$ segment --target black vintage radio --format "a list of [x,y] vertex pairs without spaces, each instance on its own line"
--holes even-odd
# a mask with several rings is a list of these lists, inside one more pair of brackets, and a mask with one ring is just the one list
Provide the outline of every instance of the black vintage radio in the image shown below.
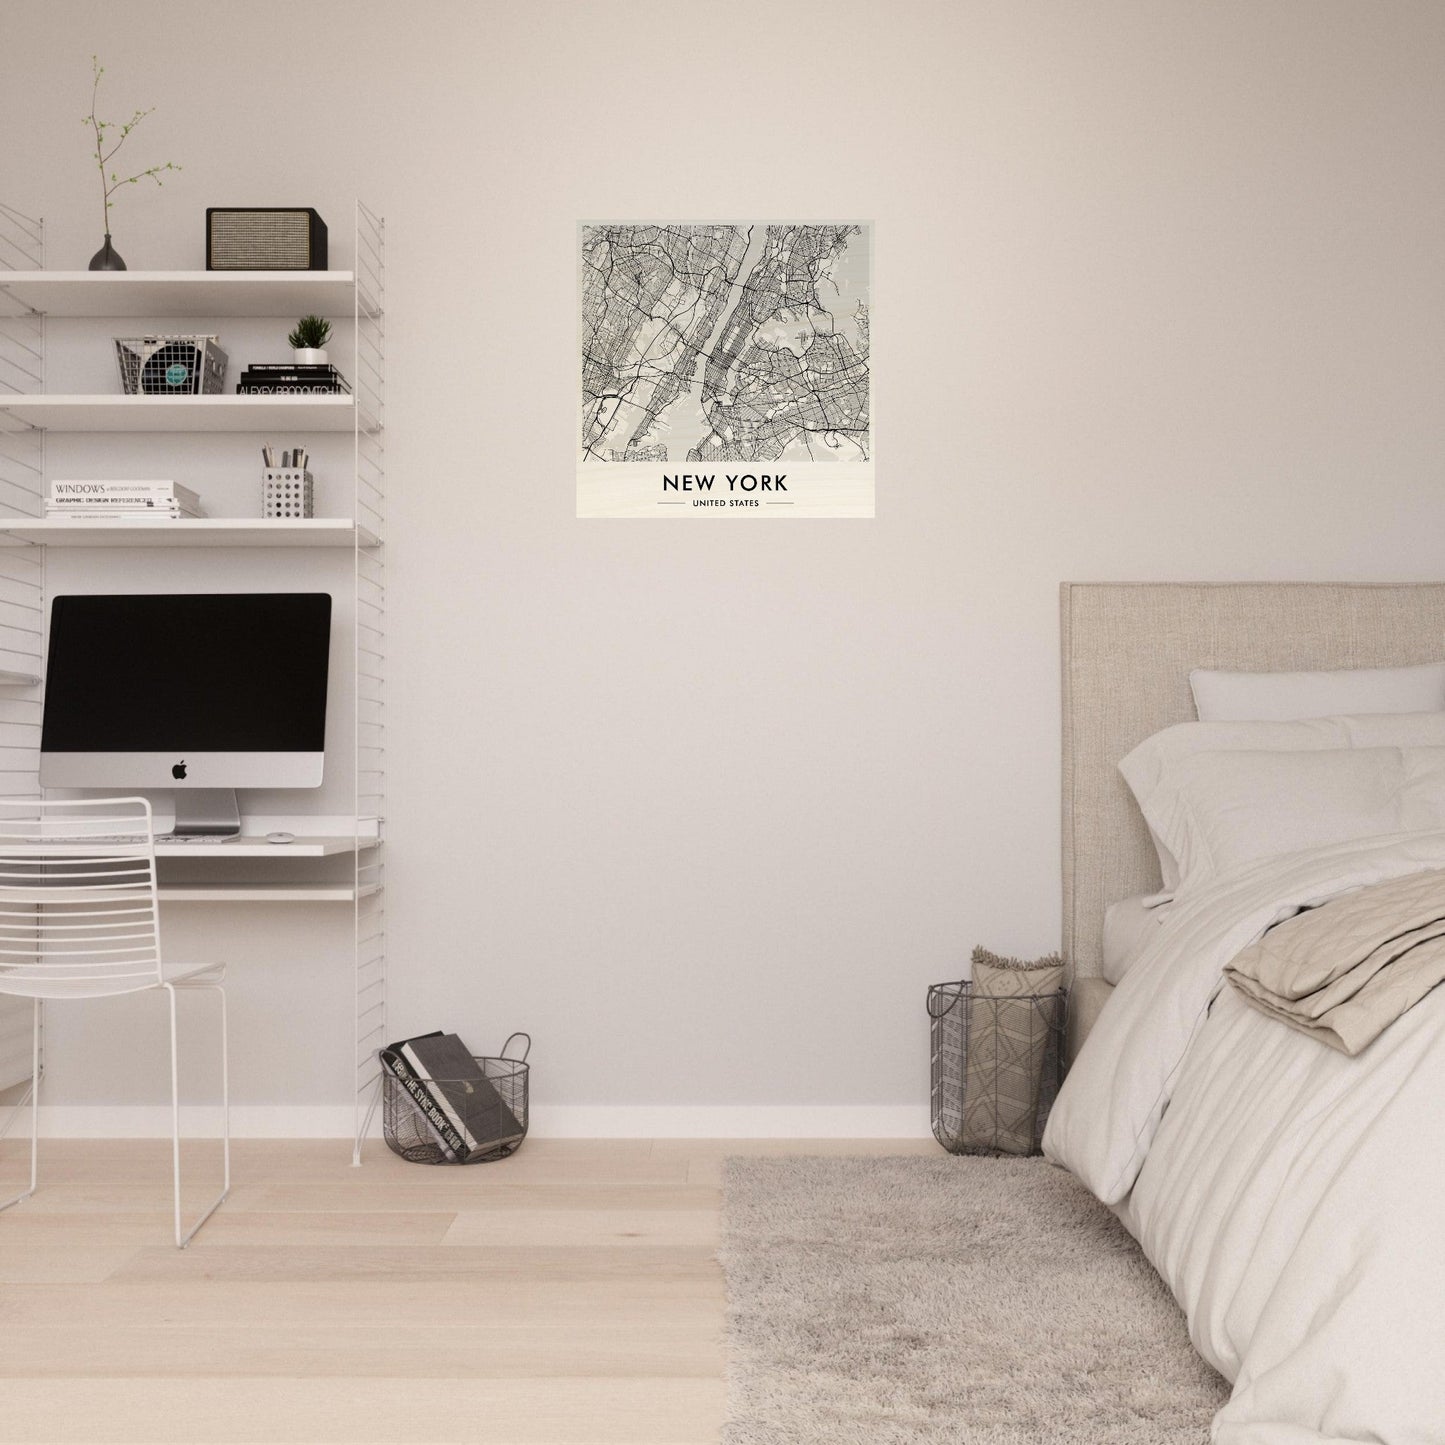
[[216,208],[207,208],[206,269],[219,271],[240,270],[325,270],[327,266],[327,227],[313,208]]

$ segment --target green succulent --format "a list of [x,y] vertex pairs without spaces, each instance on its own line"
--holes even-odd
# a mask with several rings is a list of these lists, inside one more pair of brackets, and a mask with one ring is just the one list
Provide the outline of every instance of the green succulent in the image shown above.
[[331,335],[331,323],[318,315],[308,315],[299,319],[295,327],[288,336],[288,344],[294,349],[323,349]]

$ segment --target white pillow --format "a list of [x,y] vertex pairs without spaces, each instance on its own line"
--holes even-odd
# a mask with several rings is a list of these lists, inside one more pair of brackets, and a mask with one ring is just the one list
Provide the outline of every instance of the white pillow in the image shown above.
[[1406,667],[1305,672],[1255,673],[1194,669],[1189,675],[1198,718],[1203,721],[1311,719],[1343,714],[1411,713],[1445,709],[1445,661]]
[[1191,894],[1224,874],[1264,859],[1325,845],[1385,835],[1445,830],[1445,747],[1396,748],[1392,747],[1275,752],[1237,751],[1192,753],[1168,768],[1151,798],[1146,816],[1155,835],[1168,847],[1180,867],[1176,896]]
[[[1148,822],[1154,809],[1154,797],[1167,770],[1195,753],[1244,750],[1290,752],[1322,749],[1445,746],[1445,710],[1409,714],[1374,714],[1320,718],[1282,722],[1188,722],[1165,728],[1138,745],[1118,765]],[[1165,893],[1152,897],[1163,902],[1178,885],[1180,874],[1177,860],[1151,825],[1150,829],[1159,859]]]

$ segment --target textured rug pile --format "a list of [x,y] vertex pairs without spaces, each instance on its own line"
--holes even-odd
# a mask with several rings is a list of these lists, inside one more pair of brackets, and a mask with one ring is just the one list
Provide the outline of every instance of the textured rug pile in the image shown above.
[[1193,1350],[1179,1309],[1128,1233],[1072,1177],[1041,1160],[939,1157],[824,1158],[728,1159],[725,1170],[723,1262],[728,1286],[731,1361],[726,1445],[1146,1445],[1203,1445],[1229,1387]]

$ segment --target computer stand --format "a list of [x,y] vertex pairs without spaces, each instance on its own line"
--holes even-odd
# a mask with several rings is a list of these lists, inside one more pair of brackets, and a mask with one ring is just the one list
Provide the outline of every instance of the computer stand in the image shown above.
[[235,836],[241,832],[240,815],[236,791],[232,789],[175,790],[175,819],[173,837],[201,836]]

